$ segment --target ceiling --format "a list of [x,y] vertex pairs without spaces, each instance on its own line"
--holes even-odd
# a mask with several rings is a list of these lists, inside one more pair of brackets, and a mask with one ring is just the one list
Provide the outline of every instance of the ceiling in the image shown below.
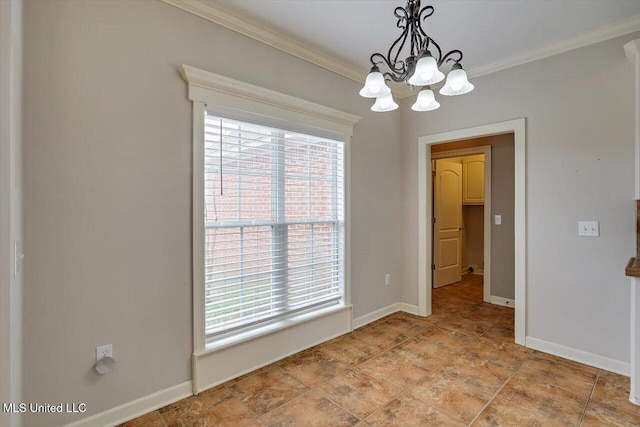
[[[423,1],[421,5],[434,5],[435,12],[422,27],[446,51],[459,48],[464,54],[462,65],[468,70],[487,68],[492,64],[510,60],[528,54],[531,58],[535,52],[600,29],[605,34],[611,34],[611,25],[622,21],[634,23],[622,27],[632,30],[639,30],[640,0],[437,0]],[[405,6],[404,0],[207,0],[239,16],[250,20],[331,56],[337,60],[361,69],[363,77],[369,69],[369,56],[375,52],[386,53],[391,44],[400,34],[393,11],[396,6]],[[573,42],[574,48],[580,43]]]

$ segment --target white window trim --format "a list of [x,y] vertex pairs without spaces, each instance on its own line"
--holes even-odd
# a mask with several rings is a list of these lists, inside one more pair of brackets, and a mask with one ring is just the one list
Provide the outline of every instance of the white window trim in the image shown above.
[[[219,345],[207,345],[205,335],[204,302],[204,213],[204,121],[205,109],[223,114],[226,112],[234,116],[245,114],[258,115],[272,118],[276,121],[292,123],[310,129],[318,129],[320,133],[331,133],[341,136],[345,142],[344,155],[345,180],[344,185],[344,206],[345,212],[344,235],[345,254],[344,265],[344,301],[340,308],[349,308],[351,304],[350,282],[350,141],[353,134],[353,127],[360,119],[359,117],[317,104],[186,65],[181,65],[178,70],[188,85],[188,99],[193,102],[193,253],[193,316],[194,392],[196,393],[214,385],[211,381],[217,381],[210,376],[200,381],[196,373],[203,371],[198,366],[197,357],[261,336],[305,322],[283,322],[279,326],[268,328],[256,328],[254,336],[243,334],[235,340],[229,339]],[[327,315],[345,310],[327,310]]]

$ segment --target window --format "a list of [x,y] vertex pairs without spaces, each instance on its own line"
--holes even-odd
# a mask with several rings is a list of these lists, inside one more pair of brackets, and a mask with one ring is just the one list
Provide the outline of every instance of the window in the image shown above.
[[188,97],[193,107],[192,239],[193,243],[193,321],[192,388],[198,393],[244,373],[350,331],[352,324],[352,307],[350,303],[349,232],[349,171],[350,141],[359,116],[183,64],[178,68],[188,87]]
[[210,338],[285,317],[294,313],[339,303],[344,295],[344,142],[222,117],[206,113],[204,121],[204,292],[205,335]]

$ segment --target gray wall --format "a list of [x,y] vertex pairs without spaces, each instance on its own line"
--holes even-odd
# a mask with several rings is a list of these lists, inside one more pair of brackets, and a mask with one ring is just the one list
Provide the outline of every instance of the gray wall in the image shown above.
[[[487,145],[492,146],[491,167],[492,190],[491,211],[491,295],[511,299],[515,298],[514,209],[515,200],[514,167],[514,142],[513,133],[482,138],[478,138],[431,146],[432,152],[455,150]],[[468,261],[479,266],[482,259],[478,260],[477,249],[472,245],[467,244],[467,258],[475,258],[475,261]],[[502,215],[502,225],[495,225],[493,215]],[[477,220],[477,216],[467,215],[467,220]],[[466,208],[477,208],[482,214],[482,207],[474,207],[470,206]],[[470,231],[474,230],[474,221],[472,221]],[[480,234],[483,230],[483,224],[481,224]],[[475,244],[479,239],[472,239]],[[479,229],[476,225],[475,230]]]
[[[403,100],[401,107],[403,217],[403,302],[417,304],[417,165],[417,137],[524,117],[527,121],[526,141],[527,235],[526,277],[527,281],[527,336],[625,362],[629,362],[629,281],[623,272],[626,261],[634,254],[635,226],[635,208],[633,183],[634,163],[634,66],[625,59],[623,44],[640,37],[640,33],[635,33],[474,79],[475,91],[463,96],[450,98],[440,97],[441,108],[428,114],[417,114],[409,109],[412,99]],[[600,220],[601,231],[600,238],[578,237],[577,224],[579,220]]]
[[[190,379],[190,356],[192,351],[191,232],[191,137],[192,117],[185,84],[176,70],[180,64],[187,64],[361,116],[352,141],[352,264],[352,297],[355,318],[400,300],[401,191],[400,186],[399,113],[383,114],[369,112],[370,102],[357,95],[361,85],[158,1],[30,1],[25,4],[25,78],[24,118],[25,214],[24,399],[31,402],[86,402],[91,415]],[[112,342],[117,369],[101,378],[92,371],[96,346]],[[72,421],[79,416],[26,415],[24,425],[50,427]],[[384,273],[392,274],[392,286],[384,287]]]

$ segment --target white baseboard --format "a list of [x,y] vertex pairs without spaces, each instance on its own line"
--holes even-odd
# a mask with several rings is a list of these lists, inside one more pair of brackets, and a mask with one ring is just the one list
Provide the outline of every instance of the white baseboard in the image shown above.
[[397,304],[399,305],[399,311],[402,311],[411,314],[415,315],[419,315],[419,310],[418,306],[401,302]]
[[355,329],[375,321],[386,316],[394,313],[400,311],[406,312],[410,314],[418,315],[419,311],[418,306],[413,305],[401,302],[398,302],[374,311],[366,315],[353,319],[353,329]]
[[125,422],[193,395],[192,394],[192,382],[190,380],[179,384],[159,391],[113,408],[77,421],[67,425],[67,427],[95,427],[114,426]]
[[492,304],[513,308],[515,308],[515,300],[502,297],[494,296],[492,295],[490,300],[491,304]]
[[395,303],[388,306],[381,308],[370,313],[366,315],[354,318],[352,324],[354,330],[360,327],[375,321],[390,314],[400,311],[399,307],[400,303]]
[[630,363],[624,362],[610,358],[558,344],[527,336],[525,341],[527,347],[547,353],[599,368],[626,376],[630,376]]

